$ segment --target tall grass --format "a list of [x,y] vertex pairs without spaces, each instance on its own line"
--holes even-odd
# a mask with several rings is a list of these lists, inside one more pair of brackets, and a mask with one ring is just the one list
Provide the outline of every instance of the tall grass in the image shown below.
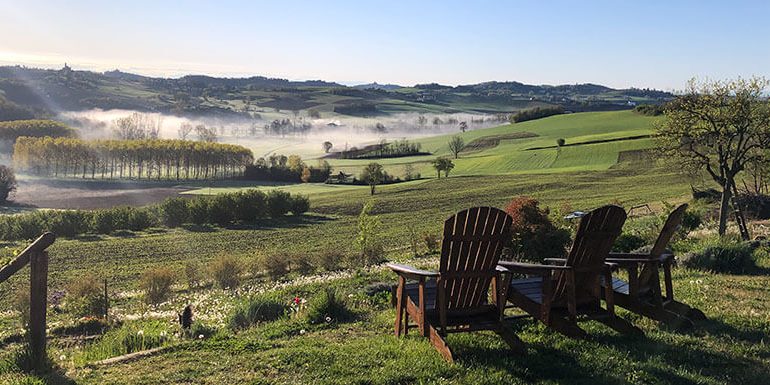
[[88,345],[78,354],[73,359],[76,365],[82,365],[87,363],[154,348],[164,346],[170,344],[173,339],[168,329],[168,323],[161,321],[144,321],[146,322],[127,323],[118,328],[110,330],[94,343]]

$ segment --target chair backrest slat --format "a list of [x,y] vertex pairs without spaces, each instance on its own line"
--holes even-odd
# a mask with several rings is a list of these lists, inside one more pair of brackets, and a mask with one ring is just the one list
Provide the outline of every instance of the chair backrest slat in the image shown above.
[[512,219],[504,211],[490,207],[477,207],[461,211],[449,218],[445,222],[439,271],[442,275],[442,284],[446,293],[447,309],[467,309],[477,307],[486,303],[491,278],[495,273],[503,246],[510,240],[510,231]]
[[[603,266],[615,240],[620,234],[626,218],[626,212],[620,206],[608,205],[596,209],[581,218],[572,246],[564,264],[578,269]],[[577,304],[599,300],[599,295],[597,291],[600,274],[598,270],[575,272],[575,292]],[[555,282],[554,301],[564,300],[568,294],[566,275],[560,274]]]
[[649,254],[653,257],[659,257],[664,253],[674,235],[679,228],[681,224],[688,205],[686,203],[679,206],[673,211],[669,215],[661,230],[661,231]]
[[[688,205],[686,203],[679,206],[673,211],[669,215],[661,230],[661,231],[649,254],[650,258],[659,258],[666,250],[671,240],[680,227],[682,221]],[[659,284],[653,280],[658,275],[657,267],[646,263],[639,272],[638,279],[638,290],[639,294],[645,293],[654,288],[651,286]]]

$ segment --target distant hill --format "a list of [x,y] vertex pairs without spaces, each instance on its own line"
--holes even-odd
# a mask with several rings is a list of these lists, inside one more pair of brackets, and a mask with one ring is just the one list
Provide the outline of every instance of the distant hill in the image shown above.
[[559,105],[570,111],[595,111],[628,109],[640,103],[659,104],[673,97],[669,92],[647,89],[616,89],[594,84],[556,85],[529,85],[517,82],[488,82],[468,85],[450,86],[433,83],[404,87],[398,85],[373,83],[347,87],[338,83],[319,80],[292,81],[285,79],[256,76],[241,78],[227,78],[202,75],[189,75],[178,78],[149,77],[115,70],[102,73],[75,70],[66,66],[58,70],[10,66],[0,67],[0,95],[7,99],[7,105],[45,114],[71,110],[102,109],[130,109],[144,111],[155,111],[180,115],[251,119],[265,113],[314,109],[322,113],[360,115],[372,115],[402,112],[445,113],[467,112],[492,114],[513,112],[528,108]]
[[369,89],[384,90],[390,91],[394,90],[405,87],[399,85],[393,84],[378,84],[377,82],[373,82],[373,83],[354,85],[353,88],[365,90],[365,89]]

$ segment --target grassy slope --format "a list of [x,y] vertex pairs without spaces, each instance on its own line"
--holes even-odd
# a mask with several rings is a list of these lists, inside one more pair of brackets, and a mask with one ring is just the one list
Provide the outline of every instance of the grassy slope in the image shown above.
[[[569,143],[578,143],[597,140],[622,138],[651,133],[652,126],[658,119],[628,111],[567,114],[526,122],[470,131],[460,134],[467,143],[482,137],[508,134],[519,132],[531,132],[539,136],[530,138],[502,140],[498,146],[481,151],[461,154],[460,159],[456,159],[452,175],[488,175],[567,172],[595,170],[606,170],[617,162],[618,153],[622,151],[650,148],[652,144],[650,139],[640,139],[536,150],[525,150],[532,147],[554,146],[558,138],[564,138]],[[435,172],[430,163],[436,156],[451,156],[447,144],[452,135],[438,135],[414,140],[422,144],[422,149],[434,155],[371,160],[328,159],[336,171],[343,171],[357,175],[366,164],[375,161],[384,165],[386,170],[393,175],[402,176],[405,164],[411,164],[421,175],[433,177]],[[262,156],[269,152],[300,153],[306,159],[322,155],[317,143],[298,142],[293,144],[281,144],[263,140],[258,143],[245,143],[248,147],[260,149],[254,155]],[[323,185],[307,185],[300,187],[294,186],[288,189],[305,193],[322,192],[329,190]],[[202,189],[191,193],[209,194],[209,189]],[[246,187],[253,187],[255,183],[246,183]]]
[[[289,253],[294,252],[313,253],[329,248],[352,252],[357,216],[363,203],[372,198],[367,187],[321,193],[313,192],[311,196],[313,216],[283,224],[267,223],[260,227],[206,231],[175,230],[132,237],[89,237],[78,240],[59,240],[51,249],[51,280],[58,284],[74,276],[90,271],[103,271],[116,288],[134,287],[141,272],[148,267],[158,265],[180,266],[185,260],[207,261],[222,253],[226,253],[251,258],[270,252]],[[687,194],[690,187],[671,171],[651,170],[640,172],[630,168],[621,167],[601,172],[578,172],[566,174],[506,175],[453,177],[380,187],[375,199],[375,211],[382,215],[383,235],[391,248],[406,246],[410,227],[419,233],[426,231],[439,232],[443,219],[460,209],[476,205],[502,206],[514,196],[523,194],[537,197],[555,209],[567,204],[575,209],[589,209],[612,201],[630,205],[679,198]],[[0,290],[9,290],[6,284]]]
[[[591,145],[528,151],[524,150],[533,147],[554,146],[558,138],[565,138],[568,144],[593,140],[622,138],[631,136],[649,134],[656,118],[645,116],[629,111],[568,114],[491,128],[458,133],[468,143],[481,137],[507,134],[518,132],[531,132],[540,136],[531,138],[504,140],[497,147],[470,154],[463,154],[455,162],[454,175],[482,175],[530,172],[550,172],[606,169],[617,162],[617,152],[651,147],[649,140],[637,140],[595,144]],[[429,162],[437,156],[451,156],[447,143],[453,135],[440,135],[416,140],[425,151],[431,152],[434,156],[420,156],[377,160],[390,172],[400,175],[404,164],[413,163],[422,174],[433,174]],[[335,168],[356,173],[371,160],[348,160],[340,159],[329,161]]]

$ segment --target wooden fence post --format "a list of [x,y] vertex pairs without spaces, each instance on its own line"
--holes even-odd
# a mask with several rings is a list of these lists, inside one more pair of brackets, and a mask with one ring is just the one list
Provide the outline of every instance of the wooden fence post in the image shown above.
[[30,347],[34,362],[39,365],[45,362],[47,358],[46,353],[46,328],[47,294],[48,256],[47,250],[33,252],[30,256],[30,314],[29,325]]

